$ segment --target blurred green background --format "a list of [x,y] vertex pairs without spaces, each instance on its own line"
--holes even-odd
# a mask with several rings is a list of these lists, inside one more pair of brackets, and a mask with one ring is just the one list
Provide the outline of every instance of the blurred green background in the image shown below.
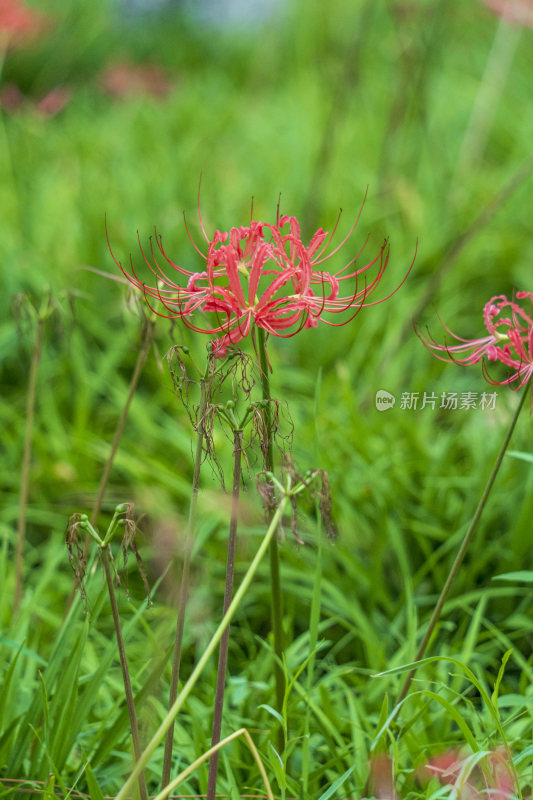
[[[23,292],[37,307],[49,292],[58,309],[46,325],[38,385],[26,552],[26,606],[41,598],[26,619],[46,657],[46,632],[58,627],[72,580],[61,542],[68,515],[91,508],[137,354],[142,321],[124,286],[85,268],[118,274],[107,246],[104,219],[116,257],[140,265],[136,231],[145,244],[156,225],[170,257],[190,271],[202,263],[188,239],[181,214],[185,211],[193,240],[203,247],[196,209],[200,175],[202,216],[209,234],[248,222],[252,196],[255,218],[273,222],[280,194],[282,211],[300,218],[304,241],[319,227],[331,230],[342,208],[338,242],[348,232],[367,194],[359,226],[331,265],[344,266],[369,236],[365,254],[373,257],[387,236],[391,247],[390,264],[375,298],[387,296],[404,277],[418,247],[414,269],[398,293],[341,328],[318,327],[288,340],[270,339],[274,394],[288,400],[294,425],[294,454],[302,470],[317,466],[329,471],[339,540],[324,551],[324,626],[333,645],[323,663],[351,666],[348,684],[362,692],[369,722],[375,721],[384,691],[382,683],[365,684],[367,674],[412,658],[416,615],[424,620],[446,573],[448,559],[464,529],[518,398],[501,386],[494,411],[401,410],[401,392],[486,392],[481,370],[445,366],[426,351],[413,331],[412,321],[442,342],[444,334],[436,314],[464,338],[482,336],[482,308],[491,296],[531,287],[533,238],[531,234],[533,31],[506,23],[476,0],[284,2],[239,5],[189,3],[139,7],[100,0],[32,2],[31,8],[43,15],[41,29],[20,40],[2,38],[0,161],[1,366],[1,524],[6,598],[14,582],[9,563],[16,532],[29,362],[35,328],[14,299]],[[164,355],[173,343],[185,343],[200,362],[207,342],[181,327],[159,319],[155,344],[144,370],[113,471],[101,522],[117,501],[136,502],[151,580],[157,579],[178,543],[188,505],[193,431],[173,391]],[[446,634],[455,650],[484,591],[490,618],[520,650],[530,641],[531,625],[513,616],[518,604],[530,602],[517,588],[486,588],[495,573],[529,566],[533,477],[528,463],[508,458],[476,549],[460,579]],[[206,469],[193,602],[196,625],[188,633],[189,661],[218,620],[226,530],[215,476]],[[302,534],[310,547],[283,546],[287,625],[296,642],[307,628],[315,556],[313,507],[301,511]],[[269,632],[266,579],[245,608],[250,631]],[[505,647],[482,625],[476,651],[481,669],[495,666]],[[151,611],[156,640],[170,643],[173,609],[164,605]],[[234,670],[255,661],[252,635],[232,653]],[[524,413],[516,432],[516,449],[530,449],[530,422]],[[396,394],[395,409],[378,412],[373,399],[379,388]],[[146,643],[133,641],[133,667],[145,655]],[[255,537],[239,551],[243,569],[255,547]],[[228,463],[232,446],[220,436],[220,461]],[[8,600],[2,605],[2,625],[10,629]],[[260,514],[253,512],[251,531],[261,531]],[[522,672],[509,670],[516,691]]]

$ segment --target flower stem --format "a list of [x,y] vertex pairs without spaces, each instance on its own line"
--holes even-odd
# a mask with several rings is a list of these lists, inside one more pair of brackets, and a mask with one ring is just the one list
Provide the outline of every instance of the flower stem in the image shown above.
[[151,321],[146,320],[144,324],[141,341],[141,346],[138,353],[136,362],[130,382],[127,396],[115,430],[110,452],[101,477],[97,497],[91,514],[90,521],[93,526],[96,525],[97,519],[100,513],[109,478],[113,464],[120,442],[133,396],[135,391],[153,339],[155,324]]
[[221,741],[204,753],[199,757],[176,777],[165,789],[156,796],[153,800],[165,800],[173,789],[175,788],[192,773],[204,761],[225,746],[241,736],[243,736],[253,756],[259,770],[267,792],[265,796],[268,800],[275,800],[266,772],[257,749],[248,731],[244,728],[240,728]]
[[[130,382],[127,396],[118,421],[113,438],[110,452],[101,477],[97,497],[90,516],[90,522],[92,526],[96,526],[103,502],[114,460],[122,437],[132,399],[135,391],[153,339],[155,326],[153,321],[146,320],[143,327],[140,347]],[[70,610],[78,587],[76,580],[68,598],[66,612]],[[87,558],[91,540],[88,534],[84,543],[84,557]]]
[[[472,520],[458,551],[435,607],[425,633],[421,641],[417,652],[413,661],[419,661],[424,657],[429,642],[448,596],[453,583],[458,573],[469,545],[475,533],[494,483],[498,473],[531,384],[531,378],[526,386],[516,410],[507,433]],[[408,673],[408,674],[396,701],[396,714],[399,709],[409,690],[412,681],[417,671],[416,667]]]
[[[280,573],[279,551],[277,537],[273,536],[271,540],[269,549],[272,604],[272,623],[275,659],[274,668],[276,695],[276,710],[282,714],[285,691],[285,679],[281,664],[284,650],[282,621],[283,613]],[[270,405],[271,396],[270,392],[269,367],[266,352],[265,334],[263,328],[258,328],[258,340],[259,362],[263,400],[266,401],[264,410],[266,445],[264,449],[264,468],[266,472],[273,472],[273,458],[272,417]],[[284,744],[284,736],[283,731],[280,727],[279,740],[279,746],[282,751]],[[266,507],[267,521],[271,520],[272,508]]]
[[[204,418],[210,394],[209,385],[214,373],[215,364],[214,357],[210,355],[207,362],[206,372],[201,382],[201,391],[198,415],[196,446],[191,495],[184,548],[183,562],[178,605],[177,620],[169,698],[169,709],[173,707],[177,697],[186,607],[188,596],[190,577],[190,571],[194,534],[204,440]],[[169,783],[172,761],[173,740],[174,732],[174,719],[173,717],[166,734],[161,784],[162,790]]]
[[21,483],[19,505],[19,512],[15,558],[15,587],[14,592],[13,615],[17,615],[23,595],[22,575],[23,569],[23,557],[26,528],[26,514],[29,492],[29,482],[35,407],[37,375],[41,357],[42,347],[42,320],[38,318],[35,340],[32,355],[29,378],[23,459],[21,471]]
[[494,116],[508,76],[516,49],[518,45],[521,31],[519,26],[513,26],[502,16],[498,26],[472,108],[466,131],[464,135],[459,154],[456,169],[456,177],[453,183],[458,185],[463,183],[462,178],[465,168],[475,166],[482,158]]
[[[309,617],[309,650],[310,654],[307,666],[306,686],[305,690],[309,699],[311,697],[313,684],[316,655],[315,651],[318,641],[321,606],[322,566],[323,535],[319,499],[315,498],[317,548],[313,587]],[[311,707],[308,701],[306,707],[304,721],[304,734],[302,742],[302,758],[301,771],[302,793],[304,797],[308,796],[308,786],[311,767],[310,730],[311,718]],[[314,411],[314,448],[315,462],[320,464],[320,450],[319,427],[318,423],[320,404],[320,395],[322,383],[322,368],[319,369],[315,386]]]
[[284,493],[282,497],[263,540],[238,589],[226,613],[193,671],[177,698],[136,764],[130,776],[116,796],[115,800],[125,800],[129,796],[129,792],[136,778],[144,768],[180,710],[191,692],[205,666],[221,639],[224,631],[229,624],[251,583],[261,561],[279,524],[288,499],[288,493]]
[[[232,600],[234,576],[235,552],[235,547],[238,519],[238,513],[242,458],[242,446],[243,430],[234,430],[234,462],[231,517],[229,533],[224,600],[223,605],[223,615],[226,614]],[[230,628],[228,624],[224,632],[220,643],[213,722],[211,747],[215,747],[220,741],[228,650]],[[215,750],[210,760],[206,800],[215,800],[216,784],[219,756],[219,751]]]
[[376,9],[376,3],[372,0],[358,4],[361,9],[354,26],[353,35],[341,58],[342,69],[333,84],[335,88],[327,93],[330,99],[329,108],[326,112],[321,132],[321,139],[314,162],[308,187],[306,191],[307,202],[304,214],[304,226],[315,229],[316,217],[324,197],[325,179],[329,174],[331,162],[336,152],[338,139],[348,105],[355,91],[361,75],[361,63],[364,63],[364,46],[368,39]]
[[[118,647],[122,670],[125,693],[130,722],[135,760],[137,764],[141,756],[140,740],[132,689],[123,637],[120,622],[117,602],[113,584],[110,563],[109,546],[100,547],[110,600]],[[138,777],[139,789],[141,800],[147,800],[147,793],[144,772],[140,771]]]

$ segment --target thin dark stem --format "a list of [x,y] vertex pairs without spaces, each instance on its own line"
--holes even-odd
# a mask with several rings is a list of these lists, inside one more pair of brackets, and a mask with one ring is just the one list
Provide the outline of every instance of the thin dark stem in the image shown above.
[[42,351],[42,321],[38,320],[35,340],[31,360],[27,401],[26,421],[24,447],[21,475],[21,481],[16,549],[15,554],[15,582],[13,614],[17,615],[23,595],[22,575],[23,569],[23,557],[26,528],[26,513],[29,494],[29,483],[36,394],[37,375]]
[[[135,761],[139,761],[142,753],[140,745],[139,733],[132,689],[123,637],[120,622],[117,602],[113,584],[113,580],[111,570],[109,549],[108,546],[101,548],[101,552],[110,600],[119,653],[122,670],[125,693],[130,721]],[[139,773],[139,789],[141,800],[147,800],[147,790],[145,780],[144,772]]]
[[[223,607],[223,616],[225,615],[231,603],[233,592],[235,553],[235,547],[238,519],[239,496],[241,477],[242,455],[242,444],[243,430],[235,430],[234,435],[234,462],[231,516],[229,534],[224,598]],[[229,624],[225,630],[220,643],[216,688],[211,746],[216,746],[220,742],[222,720],[230,627]],[[219,756],[219,750],[212,755],[210,760],[206,800],[215,800],[216,784]]]
[[[453,583],[458,573],[469,545],[475,533],[494,483],[498,473],[531,384],[531,378],[526,386],[514,415],[507,433],[473,518],[455,558],[432,615],[415,657],[414,661],[419,661],[424,657],[429,642],[448,596]],[[416,666],[408,674],[396,702],[396,709],[399,710],[399,706],[406,697],[417,670]]]
[[[282,598],[280,575],[279,552],[277,537],[273,535],[269,547],[269,554],[272,600],[272,623],[275,659],[274,668],[276,695],[276,710],[282,715],[285,691],[285,682],[283,670],[281,664],[284,650],[282,621],[283,617]],[[272,416],[270,404],[271,396],[270,392],[269,367],[266,352],[265,334],[263,329],[258,328],[258,340],[259,362],[263,400],[267,401],[264,410],[266,445],[264,449],[264,467],[267,472],[273,472],[273,460]],[[280,728],[279,741],[280,750],[284,745],[284,732]],[[273,508],[267,507],[267,521],[270,522]]]
[[322,130],[322,135],[306,195],[308,201],[303,215],[304,227],[315,229],[316,218],[324,193],[325,178],[331,174],[330,165],[337,151],[337,141],[339,132],[346,117],[346,109],[351,99],[355,96],[360,75],[360,63],[377,4],[374,0],[366,0],[358,17],[353,39],[347,49],[340,53],[341,73],[333,83],[333,90],[328,86],[328,94],[331,99],[327,115]]
[[[214,373],[214,357],[209,356],[205,375],[201,382],[201,394],[198,415],[196,446],[193,474],[191,497],[189,511],[184,548],[183,563],[178,604],[176,634],[175,639],[169,700],[169,709],[173,706],[177,697],[180,669],[185,617],[189,588],[191,563],[199,486],[205,434],[204,429],[204,420],[206,409],[209,399],[209,386]],[[174,719],[166,732],[161,786],[163,790],[170,781],[174,731]]]
[[505,185],[494,194],[483,207],[475,218],[463,232],[444,246],[435,256],[431,256],[417,266],[418,274],[429,274],[428,280],[424,282],[425,290],[397,336],[394,347],[388,355],[387,364],[412,333],[412,319],[419,320],[426,308],[434,299],[442,281],[458,260],[464,249],[479,233],[483,231],[491,220],[500,210],[515,192],[533,174],[533,156],[530,155],[520,166]]
[[97,519],[100,513],[109,478],[113,464],[120,442],[133,396],[135,391],[151,345],[154,331],[154,323],[150,321],[146,321],[143,328],[141,344],[132,376],[130,382],[127,396],[120,416],[117,425],[113,439],[109,456],[105,465],[104,471],[101,477],[97,497],[91,514],[90,521],[93,526],[96,525]]
[[[122,437],[132,399],[134,394],[152,342],[154,333],[154,323],[150,321],[145,321],[142,333],[141,345],[138,354],[128,389],[128,393],[115,430],[110,452],[101,477],[97,497],[91,513],[90,520],[91,525],[96,526],[98,517],[100,513],[114,460]],[[72,605],[77,588],[76,581],[67,602],[67,613]],[[84,546],[84,557],[87,558],[90,545],[90,536],[86,535]]]
[[[380,195],[387,191],[387,181],[391,157],[398,151],[399,133],[406,141],[416,141],[411,128],[414,122],[426,123],[428,85],[432,74],[431,67],[439,58],[439,52],[443,39],[441,25],[449,0],[438,0],[433,5],[430,25],[425,25],[423,42],[419,37],[404,39],[405,27],[402,23],[403,5],[391,4],[388,10],[397,35],[398,52],[396,75],[396,85],[391,91],[391,101],[388,119],[385,125],[385,132],[378,161],[377,175]],[[418,159],[418,151],[413,148],[413,156]],[[409,166],[413,172],[416,168],[416,163]]]

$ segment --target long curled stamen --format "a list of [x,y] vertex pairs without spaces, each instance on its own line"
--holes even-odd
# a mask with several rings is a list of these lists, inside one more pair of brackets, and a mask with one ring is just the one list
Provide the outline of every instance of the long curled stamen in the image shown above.
[[[165,318],[180,319],[192,330],[220,337],[213,341],[212,350],[219,356],[225,355],[229,345],[238,343],[258,327],[275,336],[288,339],[306,328],[316,327],[320,322],[334,326],[346,325],[365,307],[383,302],[402,286],[413,265],[396,288],[384,298],[372,302],[368,299],[379,284],[388,265],[389,248],[386,240],[375,257],[362,267],[353,268],[367,243],[339,270],[332,272],[316,269],[318,265],[333,257],[348,241],[359,221],[364,202],[349,233],[329,252],[340,218],[340,214],[330,235],[320,227],[306,246],[302,240],[298,219],[280,214],[279,200],[274,225],[253,220],[253,200],[249,226],[231,228],[229,232],[216,231],[211,239],[207,236],[200,210],[200,186],[198,196],[198,213],[201,229],[207,243],[207,253],[203,253],[193,240],[185,221],[186,232],[195,250],[206,262],[205,271],[191,271],[173,262],[166,253],[160,236],[155,229],[155,242],[150,238],[149,251],[144,249],[139,236],[139,248],[143,262],[156,281],[152,287],[138,276],[130,256],[129,269],[125,269],[109,247],[113,259],[127,279],[144,294],[146,301],[153,312]],[[183,285],[170,277],[160,264],[159,255],[182,277]],[[352,291],[338,294],[348,281],[353,281]],[[371,278],[370,272],[377,264],[377,270]],[[364,288],[360,289],[360,278],[364,279]]]

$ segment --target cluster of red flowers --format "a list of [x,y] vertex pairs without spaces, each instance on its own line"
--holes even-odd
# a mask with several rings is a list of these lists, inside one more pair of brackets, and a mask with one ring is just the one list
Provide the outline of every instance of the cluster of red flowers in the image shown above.
[[[103,71],[99,78],[98,87],[116,100],[138,95],[148,95],[162,99],[170,93],[172,85],[169,75],[159,66],[146,64],[133,64],[127,61],[110,64]],[[54,28],[56,21],[50,16],[37,11],[20,0],[0,0],[0,56],[9,51],[32,46]],[[0,105],[6,112],[13,113],[20,109],[31,108],[39,114],[48,117],[57,114],[70,102],[74,90],[66,85],[57,86],[37,97],[27,96],[15,82],[11,81],[4,83],[0,80]]]
[[[36,11],[19,0],[0,0],[0,54],[3,49],[8,51],[30,45],[48,32],[54,25],[53,18]],[[67,105],[71,98],[71,90],[65,86],[58,86],[50,90],[36,99],[31,100],[25,96],[18,85],[12,81],[4,84],[0,82],[0,105],[6,112],[13,112],[29,103],[39,114],[47,117],[55,115]]]
[[[140,246],[144,260],[156,279],[155,285],[149,286],[138,277],[132,265],[129,273],[116,261],[128,279],[143,292],[152,310],[160,316],[181,319],[192,330],[218,336],[211,344],[217,357],[226,355],[228,346],[239,342],[251,333],[256,326],[275,336],[289,337],[306,328],[316,327],[320,321],[332,326],[346,324],[365,306],[373,305],[387,298],[371,303],[367,299],[377,286],[387,266],[389,250],[385,241],[376,257],[364,266],[356,267],[357,255],[335,273],[326,272],[319,266],[337,253],[353,232],[354,226],[345,239],[327,254],[335,229],[331,235],[319,228],[306,246],[302,241],[296,217],[280,216],[278,211],[276,224],[269,224],[252,220],[247,227],[232,228],[229,233],[217,230],[210,240],[201,226],[207,242],[207,256],[196,248],[207,264],[204,271],[192,272],[177,265],[167,257],[160,238],[156,233],[157,252],[151,241],[151,261]],[[158,264],[160,256],[181,276],[181,283],[174,282]],[[211,323],[201,326],[190,318],[200,312],[206,312]],[[371,279],[366,279],[365,272],[377,264],[377,270]],[[342,293],[341,287],[348,281],[352,282],[349,292]],[[152,308],[153,300],[158,301],[158,308]]]
[[526,384],[533,374],[533,319],[531,311],[525,301],[529,300],[533,305],[533,293],[525,291],[518,291],[513,301],[502,295],[494,297],[485,305],[483,315],[488,335],[480,338],[471,340],[463,339],[446,329],[460,344],[452,345],[438,344],[431,338],[422,342],[433,351],[444,351],[450,359],[438,357],[442,360],[450,360],[462,366],[478,363],[484,355],[491,361],[499,361],[514,371],[506,380],[496,381],[490,378],[483,363],[485,376],[491,383],[500,385],[511,384],[516,390]]

